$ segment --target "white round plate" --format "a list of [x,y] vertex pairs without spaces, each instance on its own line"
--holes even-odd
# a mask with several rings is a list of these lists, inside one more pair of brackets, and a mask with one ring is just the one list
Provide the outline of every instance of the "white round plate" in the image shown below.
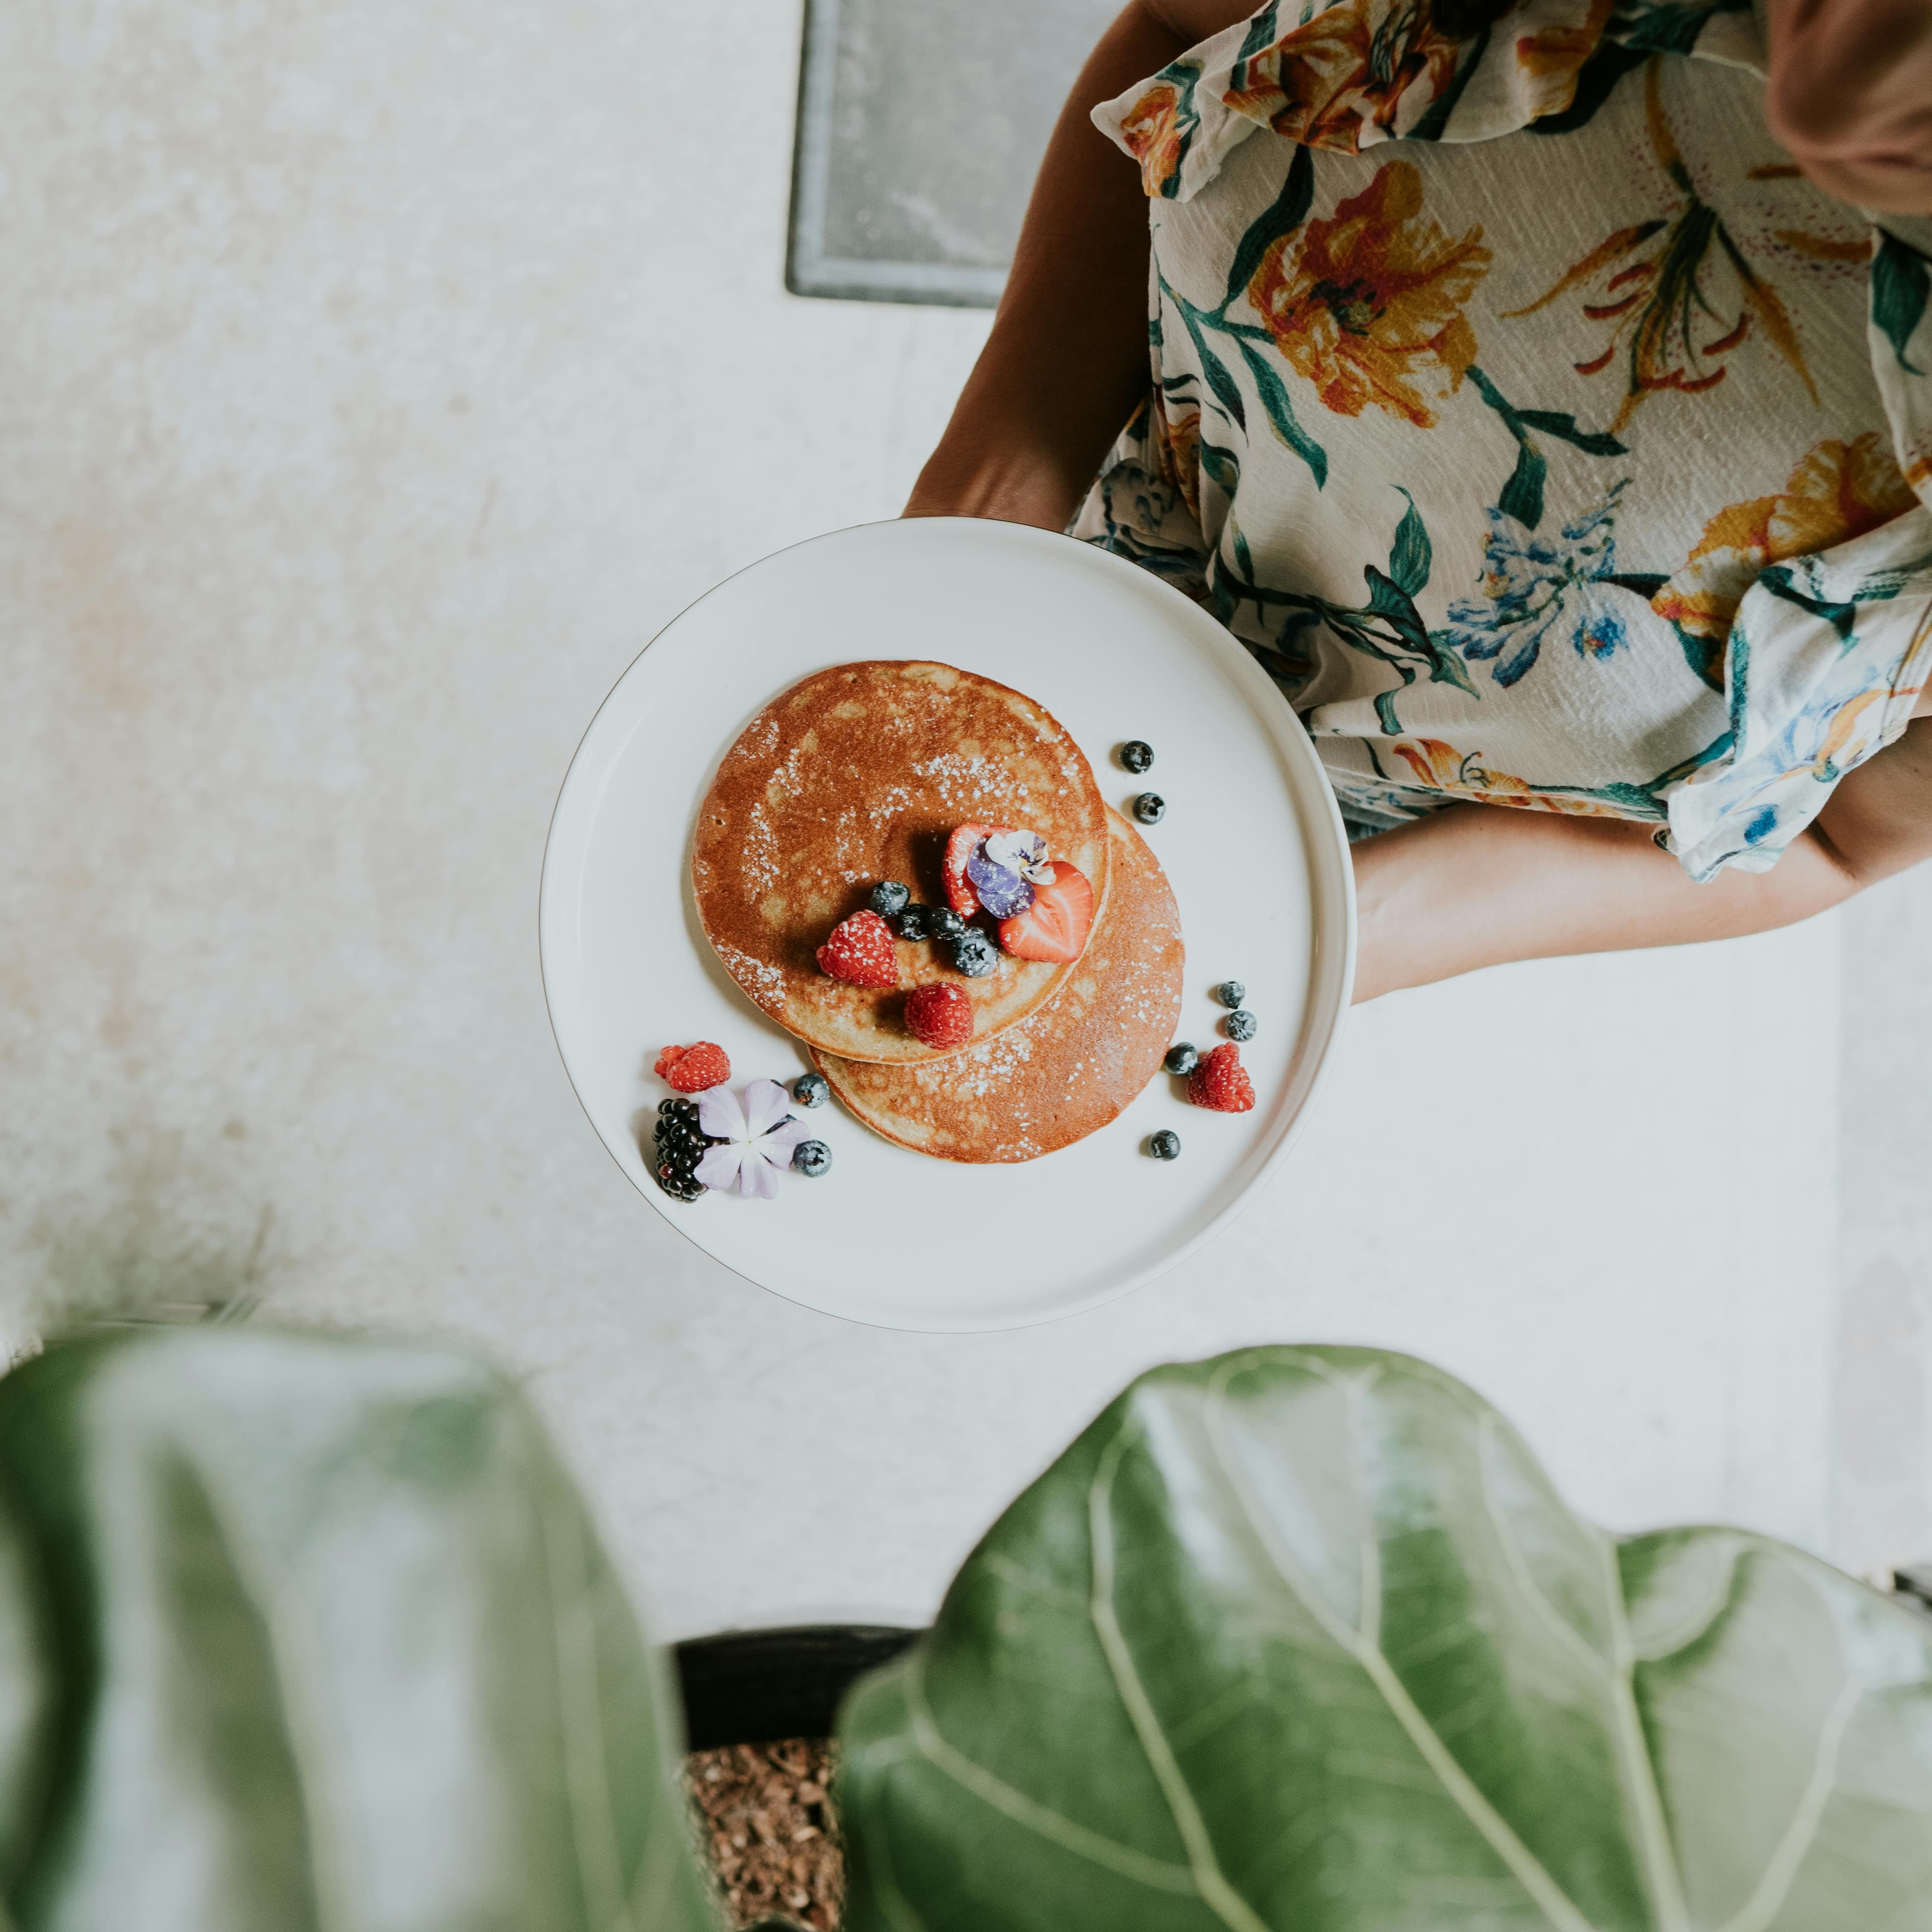
[[[887,522],[838,531],[771,556],[733,577],[674,620],[630,666],[595,716],[563,782],[549,836],[541,889],[540,940],[546,1000],[568,1073],[599,1136],[647,1200],[705,1250],[749,1280],[840,1317],[902,1329],[964,1331],[1018,1326],[1089,1308],[1169,1268],[1215,1233],[1288,1149],[1334,1043],[1352,980],[1354,926],[1352,866],[1334,797],[1302,727],[1263,671],[1210,615],[1139,567],[1059,536],[989,520],[947,519]],[[688,879],[692,825],[718,760],[752,717],[780,691],[825,666],[881,658],[938,659],[1004,682],[1042,702],[1081,743],[1108,801],[1121,808],[1150,787],[1167,800],[1166,818],[1143,831],[1166,868],[1180,909],[1187,956],[1180,1035],[1206,1048],[1220,1039],[1213,986],[1239,978],[1259,1029],[1243,1052],[1258,1097],[1251,1113],[1222,1115],[1189,1106],[1180,1082],[1161,1073],[1114,1123],[1073,1146],[1028,1163],[962,1165],[920,1156],[876,1137],[832,1102],[808,1118],[834,1155],[825,1178],[785,1175],[772,1202],[712,1192],[688,1205],[663,1194],[649,1168],[649,1135],[664,1088],[651,1070],[663,1044],[715,1040],[730,1054],[734,1088],[762,1076],[788,1082],[808,1066],[800,1043],[750,1006],[716,961],[698,922]],[[1148,740],[1157,755],[1146,778],[1126,773],[1114,752],[1130,738]],[[1163,1163],[1144,1154],[1147,1136],[1166,1126],[1180,1135],[1181,1156]]]

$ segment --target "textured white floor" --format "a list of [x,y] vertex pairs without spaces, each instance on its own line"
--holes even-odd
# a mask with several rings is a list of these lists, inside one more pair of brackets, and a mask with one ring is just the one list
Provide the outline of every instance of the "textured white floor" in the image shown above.
[[[1186,1270],[1121,1306],[1048,1330],[962,1340],[862,1331],[796,1310],[701,1262],[619,1178],[579,1114],[548,1034],[533,938],[538,866],[554,791],[597,700],[655,628],[726,572],[795,538],[894,511],[983,332],[977,314],[796,302],[780,287],[799,17],[787,0],[678,8],[655,0],[39,2],[0,20],[0,1082],[6,1320],[21,1335],[52,1305],[128,1295],[188,1300],[245,1278],[286,1315],[472,1336],[517,1366],[547,1408],[669,1634],[830,1610],[923,1617],[956,1558],[1004,1502],[1135,1369],[1255,1338],[1354,1337],[1408,1347],[1468,1376],[1516,1417],[1576,1502],[1617,1525],[1722,1516],[1831,1541],[1837,1292],[1838,934],[1829,923],[1724,950],[1527,968],[1387,1002],[1358,1017],[1319,1118],[1274,1195]],[[951,1265],[940,1228],[906,1266]]]

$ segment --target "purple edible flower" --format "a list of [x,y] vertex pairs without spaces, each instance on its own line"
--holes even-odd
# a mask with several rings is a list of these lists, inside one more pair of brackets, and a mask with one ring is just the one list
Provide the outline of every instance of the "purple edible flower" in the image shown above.
[[986,912],[995,918],[1004,919],[1028,910],[1034,901],[1034,884],[1049,881],[1053,875],[1046,860],[1046,840],[1036,832],[1024,830],[993,833],[980,842],[968,856],[966,874]]
[[989,860],[996,865],[1016,872],[1036,885],[1052,884],[1055,875],[1048,860],[1046,841],[1036,832],[1022,830],[993,832],[983,842]]
[[706,1188],[727,1191],[735,1184],[746,1198],[770,1198],[776,1194],[778,1172],[790,1166],[794,1149],[811,1135],[809,1128],[788,1114],[788,1099],[783,1088],[773,1081],[760,1080],[747,1084],[742,1106],[725,1086],[706,1090],[699,1100],[699,1124],[704,1133],[723,1143],[710,1148],[698,1165],[696,1178]]

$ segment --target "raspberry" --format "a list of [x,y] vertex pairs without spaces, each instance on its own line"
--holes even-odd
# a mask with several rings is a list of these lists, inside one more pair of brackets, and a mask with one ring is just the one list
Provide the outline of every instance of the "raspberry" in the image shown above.
[[896,986],[899,978],[898,960],[891,930],[878,912],[866,909],[850,915],[833,929],[826,942],[817,950],[817,959],[821,970],[838,980],[865,987],[880,988]]
[[924,1044],[932,1048],[946,1048],[964,1045],[971,1036],[974,1026],[973,1001],[962,988],[948,982],[921,986],[909,994],[905,1002],[904,1018],[907,1030]]
[[1216,1111],[1240,1112],[1251,1110],[1256,1103],[1252,1081],[1240,1063],[1239,1047],[1231,1042],[1217,1046],[1202,1060],[1188,1079],[1188,1099],[1194,1105]]
[[714,1043],[700,1041],[689,1046],[668,1046],[660,1052],[654,1071],[678,1093],[688,1094],[699,1092],[722,1084],[730,1078],[730,1065],[724,1049]]

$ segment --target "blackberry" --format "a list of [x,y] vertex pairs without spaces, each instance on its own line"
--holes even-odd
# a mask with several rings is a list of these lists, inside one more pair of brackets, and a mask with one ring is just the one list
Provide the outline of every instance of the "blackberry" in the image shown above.
[[809,1072],[800,1077],[792,1083],[791,1092],[795,1099],[808,1108],[815,1108],[823,1106],[829,1097],[829,1084],[823,1076],[815,1072]]
[[1139,794],[1132,802],[1133,817],[1142,824],[1152,824],[1158,822],[1163,818],[1166,808],[1165,801],[1158,795],[1151,792]]
[[910,894],[908,887],[898,882],[888,880],[879,883],[872,888],[868,900],[872,910],[889,920],[904,910],[910,902]]
[[1192,1073],[1199,1064],[1199,1055],[1195,1047],[1190,1042],[1178,1042],[1170,1048],[1163,1062],[1166,1071],[1173,1076],[1184,1076]]
[[655,1131],[654,1176],[662,1190],[684,1202],[694,1202],[708,1190],[696,1179],[696,1169],[707,1149],[717,1142],[700,1130],[696,1102],[680,1097],[662,1104]]
[[1131,740],[1120,746],[1119,754],[1120,764],[1128,772],[1138,775],[1150,769],[1155,758],[1152,748],[1143,740]]
[[949,943],[956,942],[965,932],[965,922],[962,916],[949,908],[934,908],[928,911],[927,920],[929,937],[935,941]]
[[1182,1146],[1178,1135],[1171,1130],[1163,1130],[1153,1135],[1147,1144],[1147,1152],[1158,1160],[1171,1161],[1178,1157]]
[[1237,1010],[1228,1014],[1223,1022],[1223,1028],[1228,1038],[1237,1042],[1245,1042],[1252,1039],[1256,1030],[1256,1022],[1253,1014],[1245,1010]]
[[890,922],[893,931],[899,938],[910,941],[924,940],[930,936],[929,927],[930,912],[928,908],[920,905],[908,904],[901,910]]
[[815,1178],[821,1177],[828,1171],[832,1162],[831,1151],[826,1144],[818,1139],[809,1139],[799,1144],[794,1150],[791,1163],[794,1170],[808,1178]]
[[1215,988],[1213,994],[1224,1006],[1232,1010],[1241,1008],[1245,999],[1245,988],[1242,982],[1231,980]]
[[958,971],[968,977],[986,977],[998,970],[999,953],[992,940],[983,930],[977,927],[967,927],[952,945],[952,963]]

